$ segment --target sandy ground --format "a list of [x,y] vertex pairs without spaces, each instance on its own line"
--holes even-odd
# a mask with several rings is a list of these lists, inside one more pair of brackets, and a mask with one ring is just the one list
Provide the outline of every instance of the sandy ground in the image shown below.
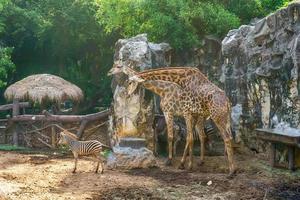
[[17,199],[21,200],[32,199],[54,199],[150,199],[194,199],[205,200],[266,199],[300,199],[300,179],[299,172],[294,173],[290,173],[286,170],[274,170],[268,167],[266,162],[252,155],[237,156],[237,161],[239,168],[237,176],[232,179],[227,179],[226,175],[227,171],[227,167],[226,162],[222,156],[207,157],[205,164],[199,167],[195,166],[195,170],[191,171],[180,170],[175,167],[163,167],[162,160],[158,161],[162,164],[158,168],[129,170],[105,170],[103,174],[97,174],[93,173],[95,164],[88,160],[80,160],[78,166],[78,173],[72,175],[73,160],[70,156],[64,157],[39,154],[22,154],[10,152],[0,152],[0,199]]

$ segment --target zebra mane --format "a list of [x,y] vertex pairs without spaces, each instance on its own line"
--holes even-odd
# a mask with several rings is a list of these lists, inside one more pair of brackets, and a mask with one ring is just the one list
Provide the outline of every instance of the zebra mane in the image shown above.
[[78,136],[71,132],[67,130],[62,130],[64,131],[60,132],[66,135],[71,137],[72,139],[77,140],[79,139]]

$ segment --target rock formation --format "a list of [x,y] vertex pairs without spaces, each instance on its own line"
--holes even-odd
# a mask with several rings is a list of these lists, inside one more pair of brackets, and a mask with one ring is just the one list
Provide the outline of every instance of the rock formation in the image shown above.
[[[113,79],[112,83],[113,97],[113,105],[114,129],[113,131],[117,133],[119,137],[126,137],[130,136],[146,138],[148,144],[150,144],[153,136],[152,119],[153,121],[153,101],[152,94],[147,92],[143,89],[139,87],[139,91],[129,96],[127,95],[128,77],[124,74],[117,74]],[[169,53],[171,49],[167,43],[156,44],[148,42],[147,36],[145,33],[128,39],[121,39],[117,41],[115,50],[114,61],[120,61],[125,65],[132,66],[135,70],[140,71],[147,69],[164,66],[168,66],[170,63],[170,55]]]
[[256,140],[252,140],[254,135],[253,129],[260,127],[267,128],[272,128],[279,122],[289,123],[291,127],[296,127],[300,128],[299,119],[299,91],[300,87],[299,82],[300,50],[300,3],[296,2],[291,4],[286,8],[281,9],[270,15],[250,25],[243,25],[239,29],[231,30],[227,35],[222,42],[223,63],[221,80],[225,85],[225,89],[234,106],[239,106],[242,108],[241,117],[242,128],[239,136],[243,138],[250,146],[258,147]]
[[[121,73],[115,75],[112,81],[113,99],[113,112],[111,122],[111,134],[115,142],[114,155],[109,157],[108,167],[128,168],[149,167],[155,165],[153,153],[149,149],[153,149],[153,130],[152,126],[154,117],[154,102],[153,94],[146,91],[141,87],[138,88],[138,91],[129,96],[127,93],[128,81],[127,75]],[[166,66],[170,65],[171,54],[170,53],[171,48],[167,43],[156,44],[148,42],[147,36],[145,33],[128,39],[121,39],[117,41],[114,58],[114,62],[120,62],[124,65],[130,66],[137,71],[141,71],[152,68]],[[122,147],[118,145],[120,138],[130,138],[128,137],[139,138],[145,138],[148,149],[144,148],[136,149],[129,147]]]

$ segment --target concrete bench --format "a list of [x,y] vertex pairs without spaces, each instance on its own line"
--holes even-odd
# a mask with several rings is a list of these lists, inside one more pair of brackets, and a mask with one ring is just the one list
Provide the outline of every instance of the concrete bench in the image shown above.
[[300,147],[300,134],[292,133],[270,129],[256,129],[257,136],[258,138],[271,143],[270,156],[270,165],[273,167],[277,166],[276,165],[276,144],[281,144],[285,145],[288,149],[288,169],[292,170],[293,172],[295,169],[295,149]]

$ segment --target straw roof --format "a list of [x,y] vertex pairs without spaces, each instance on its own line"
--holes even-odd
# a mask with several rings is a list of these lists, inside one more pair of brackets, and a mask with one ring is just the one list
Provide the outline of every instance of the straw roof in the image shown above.
[[75,85],[57,76],[48,74],[35,74],[37,75],[32,75],[25,78],[9,86],[5,91],[4,95],[7,100],[19,99],[20,100],[30,100],[36,102],[41,103],[45,101],[61,102],[65,100],[71,100],[75,102],[79,102],[83,97],[83,93],[81,89]]

